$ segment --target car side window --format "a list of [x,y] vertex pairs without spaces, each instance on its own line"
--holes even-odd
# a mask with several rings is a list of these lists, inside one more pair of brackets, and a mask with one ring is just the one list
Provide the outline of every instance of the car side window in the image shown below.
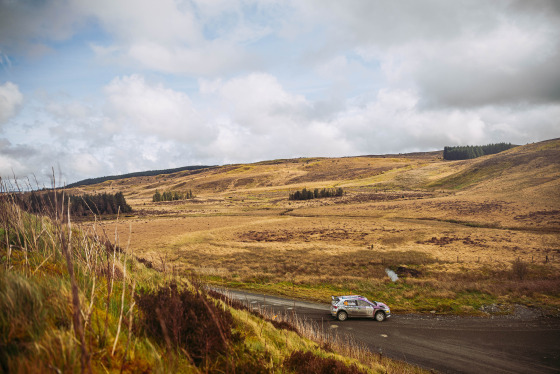
[[366,307],[367,306],[371,306],[371,304],[366,301],[362,300],[358,300],[358,306],[362,306]]
[[346,305],[351,306],[355,306],[357,305],[356,300],[348,300],[347,303],[347,305],[345,301],[345,303]]

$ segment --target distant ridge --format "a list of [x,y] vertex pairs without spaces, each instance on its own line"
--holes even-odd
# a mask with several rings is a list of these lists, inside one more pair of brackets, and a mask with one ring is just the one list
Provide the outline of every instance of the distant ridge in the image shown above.
[[154,176],[164,174],[169,174],[184,171],[191,171],[205,169],[213,167],[214,166],[199,165],[201,166],[189,166],[170,169],[155,170],[130,173],[120,175],[106,176],[102,177],[85,179],[68,185],[65,187],[70,188],[83,186],[97,184],[112,180],[118,180],[127,178],[149,176]]

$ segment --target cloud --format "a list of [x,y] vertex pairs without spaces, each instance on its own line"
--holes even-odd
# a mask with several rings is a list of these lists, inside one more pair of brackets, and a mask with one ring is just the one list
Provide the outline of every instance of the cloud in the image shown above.
[[375,99],[364,105],[348,105],[345,110],[339,112],[334,124],[352,145],[355,154],[371,154],[396,153],[442,149],[446,145],[466,145],[485,144],[495,142],[510,142],[520,144],[558,137],[557,119],[560,112],[560,104],[529,105],[512,107],[502,106],[489,106],[481,108],[458,108],[451,110],[447,108],[425,108],[421,103],[421,97],[412,90],[381,90]]
[[[89,43],[100,61],[173,74],[213,76],[233,76],[251,71],[275,68],[294,71],[311,67],[316,73],[329,64],[339,63],[350,54],[357,54],[365,60],[365,68],[380,66],[392,88],[418,89],[423,98],[423,104],[462,107],[521,102],[557,102],[560,98],[560,74],[556,68],[560,62],[560,8],[554,0],[540,1],[534,6],[515,0],[486,1],[482,0],[461,4],[440,0],[421,2],[410,0],[396,2],[387,0],[342,2],[333,0],[291,1],[214,0],[174,1],[125,0],[119,1],[56,0],[45,2],[3,0],[0,4],[0,44],[9,50],[18,46],[28,53],[42,53],[52,47],[49,42],[67,40],[86,27],[97,26],[105,32],[106,38]],[[265,41],[277,47],[262,49]],[[341,84],[339,74],[334,80],[337,87]]]
[[148,84],[142,75],[132,75],[120,78],[116,78],[105,87],[107,102],[106,115],[120,130],[138,132],[144,135],[158,137],[163,140],[195,141],[204,138],[208,132],[208,128],[188,96],[181,92],[166,88],[161,84]]
[[83,13],[95,17],[103,28],[114,37],[111,46],[93,44],[94,51],[103,59],[116,59],[127,65],[135,65],[156,71],[179,74],[204,75],[219,74],[230,71],[250,68],[258,59],[247,51],[244,45],[260,39],[270,32],[269,28],[260,24],[256,24],[243,17],[242,7],[252,5],[240,1],[222,2],[190,1],[181,2],[166,0],[156,2],[127,0],[116,3],[108,0],[94,2],[82,0],[79,5]]
[[551,103],[560,101],[560,71],[556,68],[560,63],[560,8],[555,1],[541,1],[538,6],[528,6],[521,1],[477,1],[462,5],[446,1],[419,2],[415,1],[358,1],[347,3],[332,1],[298,2],[296,16],[288,21],[296,25],[304,22],[322,30],[326,38],[317,40],[312,57],[320,64],[325,57],[354,51],[367,62],[380,65],[387,80],[386,87],[417,90],[422,97],[422,104],[452,107],[468,107],[498,104],[539,103]]
[[329,155],[344,154],[351,149],[336,128],[315,119],[313,104],[302,95],[294,94],[286,90],[275,76],[263,73],[253,73],[225,80],[200,81],[200,92],[203,97],[220,115],[209,116],[209,120],[215,124],[217,135],[214,141],[207,146],[207,154],[218,154],[224,162],[234,162],[283,157],[296,157],[314,152]]
[[556,67],[560,65],[560,45],[557,38],[560,34],[552,37],[537,24],[532,30],[523,30],[512,24],[503,24],[485,35],[475,38],[471,36],[462,36],[456,39],[440,42],[419,42],[390,52],[390,58],[383,63],[389,76],[399,83],[414,83],[422,96],[424,104],[454,107],[467,107],[526,102],[537,103],[556,102],[560,101],[560,72]]
[[66,40],[73,36],[76,30],[83,25],[85,18],[75,9],[74,2],[65,0],[40,1],[26,0],[15,1],[0,0],[0,45],[4,47],[4,53],[17,53],[29,56],[42,55],[52,50],[47,46],[47,42]]
[[238,77],[236,77],[224,82],[218,81],[211,82],[201,81],[201,93],[206,94],[213,94],[217,99],[220,110],[224,113],[228,113],[230,119],[252,133],[263,133],[270,129],[284,128],[286,130],[303,117],[310,106],[302,95],[295,95],[287,92],[273,75],[261,73],[254,73]]
[[[29,145],[15,145],[5,138],[0,138],[0,177],[9,179],[14,176],[18,179],[25,179],[29,178],[30,183],[34,182],[32,187],[36,187],[34,181],[33,175],[41,174],[44,170],[42,169],[48,165],[44,165],[45,157],[49,150],[39,148]],[[42,175],[38,175],[38,179],[42,179]]]
[[140,63],[144,67],[158,71],[181,74],[185,73],[197,75],[206,75],[219,73],[236,68],[246,68],[250,67],[250,61],[242,49],[229,42],[223,41],[211,41],[203,45],[191,48],[180,46],[175,46],[167,47],[155,42],[139,43],[135,43],[129,46],[126,53],[128,58]]
[[55,51],[52,42],[68,41],[85,29],[95,30],[100,29],[106,33],[106,38],[95,37],[90,43],[92,49],[102,61],[112,63],[116,61],[127,66],[138,66],[163,72],[190,74],[212,74],[250,66],[256,60],[255,56],[246,52],[244,45],[260,39],[272,31],[259,19],[243,16],[243,9],[263,8],[258,2],[234,1],[229,2],[185,1],[162,0],[155,2],[147,0],[125,0],[117,2],[106,0],[95,1],[81,0],[57,0],[42,2],[27,0],[18,1],[0,0],[0,45],[5,53],[32,56],[38,56]]
[[[409,152],[441,149],[445,145],[484,144],[503,141],[521,144],[528,142],[557,137],[557,120],[560,116],[560,104],[514,106],[492,106],[448,109],[440,107],[427,108],[421,104],[422,98],[414,89],[382,89],[374,96],[341,100],[326,116],[316,109],[324,103],[289,91],[275,76],[263,73],[252,73],[228,79],[200,80],[198,93],[190,95],[170,88],[159,82],[152,82],[140,75],[117,77],[105,86],[103,105],[87,105],[71,100],[61,101],[53,95],[45,95],[46,101],[37,104],[36,112],[49,115],[32,126],[19,128],[19,139],[34,139],[32,144],[15,145],[7,140],[0,144],[0,157],[3,163],[2,174],[11,175],[12,167],[19,177],[34,172],[47,186],[52,166],[63,171],[63,180],[69,183],[84,178],[197,164],[221,164],[306,156],[343,156]],[[28,118],[36,118],[35,113],[28,113]]]
[[0,125],[4,124],[11,118],[15,116],[19,108],[23,102],[23,96],[19,89],[17,85],[11,82],[7,82],[0,86]]
[[106,31],[115,37],[117,42],[132,43],[139,41],[157,41],[164,45],[172,45],[178,43],[195,44],[200,42],[203,38],[200,26],[196,18],[194,10],[189,2],[181,2],[170,0],[161,0],[157,2],[142,0],[124,0],[117,2],[106,0],[101,0],[93,2],[86,0],[76,0],[77,8],[83,13],[95,17]]

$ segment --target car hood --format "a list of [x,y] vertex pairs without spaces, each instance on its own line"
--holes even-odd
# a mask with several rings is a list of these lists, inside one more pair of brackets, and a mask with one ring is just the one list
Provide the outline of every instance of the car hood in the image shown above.
[[377,302],[378,307],[380,307],[382,309],[389,309],[389,308],[386,304],[379,302]]

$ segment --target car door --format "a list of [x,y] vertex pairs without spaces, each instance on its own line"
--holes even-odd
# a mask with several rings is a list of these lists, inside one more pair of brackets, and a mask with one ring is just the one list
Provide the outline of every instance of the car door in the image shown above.
[[357,304],[358,311],[358,315],[361,317],[373,317],[373,306],[368,302],[364,300],[358,300]]
[[373,305],[364,300],[358,300],[358,307],[360,310],[360,316],[365,317],[373,317]]
[[343,304],[345,304],[347,312],[349,316],[354,317],[359,316],[359,312],[357,302],[356,300],[348,300]]

